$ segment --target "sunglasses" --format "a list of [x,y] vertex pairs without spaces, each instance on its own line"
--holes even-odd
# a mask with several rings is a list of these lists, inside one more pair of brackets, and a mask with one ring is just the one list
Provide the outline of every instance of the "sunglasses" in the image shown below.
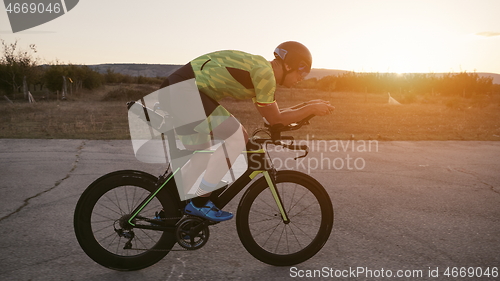
[[310,69],[309,67],[306,63],[302,62],[299,65],[297,70],[300,75],[304,78],[310,73]]

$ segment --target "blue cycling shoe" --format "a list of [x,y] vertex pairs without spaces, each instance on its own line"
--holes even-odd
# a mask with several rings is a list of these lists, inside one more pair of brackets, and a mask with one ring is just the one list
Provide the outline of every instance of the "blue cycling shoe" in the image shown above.
[[192,202],[192,201],[187,204],[184,210],[186,214],[187,214],[207,219],[211,221],[218,222],[225,221],[233,218],[233,214],[229,212],[223,211],[216,207],[213,202],[209,200],[203,207],[196,207]]

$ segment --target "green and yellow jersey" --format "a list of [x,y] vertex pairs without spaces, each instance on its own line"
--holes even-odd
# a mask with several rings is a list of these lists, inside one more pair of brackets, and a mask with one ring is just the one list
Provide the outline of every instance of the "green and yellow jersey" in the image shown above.
[[275,102],[274,94],[276,89],[276,82],[271,64],[261,56],[249,54],[241,51],[226,50],[211,53],[203,55],[195,59],[190,62],[194,72],[198,89],[216,101],[220,100],[226,97],[232,97],[238,99],[252,99],[257,105],[262,106]]

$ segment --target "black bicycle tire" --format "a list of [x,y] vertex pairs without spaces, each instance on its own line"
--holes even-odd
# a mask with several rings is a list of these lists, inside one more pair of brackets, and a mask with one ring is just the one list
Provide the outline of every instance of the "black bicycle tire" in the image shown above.
[[[176,243],[175,234],[164,231],[159,240],[153,248],[141,254],[134,256],[121,256],[110,252],[103,248],[95,238],[92,230],[91,221],[91,216],[94,206],[98,201],[100,197],[110,190],[124,185],[141,187],[151,192],[155,191],[157,178],[149,174],[143,172],[130,170],[124,170],[111,173],[103,176],[96,180],[84,191],[77,204],[74,215],[74,227],[77,240],[84,251],[92,260],[105,267],[116,270],[125,271],[130,271],[142,269],[150,266],[161,260]],[[155,195],[165,209],[175,210],[179,209],[177,201],[168,190],[163,190]],[[181,214],[171,214],[167,215],[177,217]]]
[[313,178],[303,173],[296,171],[278,171],[276,179],[277,184],[289,182],[298,184],[310,191],[318,201],[321,212],[321,224],[315,237],[310,243],[300,251],[289,254],[276,254],[266,250],[257,243],[252,235],[249,222],[250,209],[254,201],[259,195],[263,191],[269,187],[264,177],[260,178],[250,186],[242,197],[237,210],[236,226],[239,237],[243,245],[249,253],[259,260],[270,265],[281,266],[289,266],[298,264],[307,260],[320,251],[329,238],[333,226],[334,214],[333,207],[329,195],[321,184]]

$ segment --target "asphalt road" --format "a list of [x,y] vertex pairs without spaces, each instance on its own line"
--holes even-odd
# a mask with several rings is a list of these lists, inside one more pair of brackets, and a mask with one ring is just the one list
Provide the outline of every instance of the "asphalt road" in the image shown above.
[[[274,163],[278,166],[300,169],[310,173],[325,186],[331,197],[335,210],[334,228],[327,244],[315,257],[293,268],[269,266],[260,262],[247,253],[238,240],[234,220],[213,226],[209,243],[198,251],[172,252],[154,266],[135,272],[119,272],[102,267],[88,258],[78,245],[73,230],[73,214],[77,200],[88,184],[103,174],[122,169],[136,169],[159,175],[162,167],[140,163],[134,158],[130,141],[50,140],[21,140],[1,139],[0,147],[0,280],[219,280],[232,279],[255,280],[278,280],[301,279],[310,275],[325,279],[378,280],[391,274],[390,280],[456,280],[462,270],[468,277],[463,280],[474,280],[482,271],[484,280],[500,280],[494,277],[500,267],[500,142],[382,142],[367,144],[347,142],[316,144],[309,156],[300,162],[286,161],[290,154],[282,153],[281,158]],[[238,202],[231,202],[225,209],[234,212]]]

